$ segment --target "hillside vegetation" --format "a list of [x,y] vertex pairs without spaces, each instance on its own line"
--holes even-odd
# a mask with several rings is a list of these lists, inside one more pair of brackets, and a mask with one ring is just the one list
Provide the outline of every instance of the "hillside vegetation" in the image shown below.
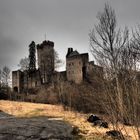
[[[61,105],[55,105],[43,104],[39,104],[23,102],[7,101],[1,100],[0,103],[0,110],[4,112],[12,115],[18,118],[25,118],[44,117],[49,117],[49,118],[67,121],[69,123],[73,126],[75,126],[79,128],[80,132],[79,134],[82,138],[79,139],[96,139],[100,140],[105,139],[110,139],[105,135],[106,131],[113,129],[111,125],[109,125],[109,129],[102,128],[93,126],[93,125],[86,121],[89,114],[84,114],[73,111],[67,110],[69,111],[65,111]],[[126,128],[128,133],[129,131],[129,138],[133,140],[135,138],[134,135],[135,133],[131,131],[131,127],[127,126],[128,127],[123,128],[125,126],[122,126],[122,129],[126,130]],[[124,135],[128,135],[124,131]],[[119,126],[121,127],[121,125]]]

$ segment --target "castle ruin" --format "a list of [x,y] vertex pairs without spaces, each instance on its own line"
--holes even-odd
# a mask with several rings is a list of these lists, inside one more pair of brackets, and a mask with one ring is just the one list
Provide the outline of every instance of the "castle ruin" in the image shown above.
[[[23,91],[24,93],[26,92],[30,89],[32,89],[38,87],[39,87],[44,84],[48,84],[56,81],[58,76],[63,80],[70,82],[74,82],[75,84],[79,84],[83,82],[85,80],[90,77],[94,77],[94,76],[99,74],[103,76],[103,68],[97,65],[95,65],[93,61],[89,62],[89,57],[88,53],[85,53],[81,54],[77,51],[72,48],[68,48],[68,51],[66,55],[66,71],[60,72],[56,72],[55,69],[55,57],[54,46],[54,42],[45,40],[40,44],[36,45],[38,65],[38,68],[21,71],[22,70],[13,71],[12,74],[12,87],[14,92],[22,93]],[[31,45],[33,42],[30,44]]]

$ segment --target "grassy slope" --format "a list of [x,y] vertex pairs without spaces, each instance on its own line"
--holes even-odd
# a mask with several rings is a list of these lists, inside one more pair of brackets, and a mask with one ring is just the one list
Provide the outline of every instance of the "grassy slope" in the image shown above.
[[62,118],[63,120],[68,122],[74,126],[76,126],[81,130],[80,135],[81,135],[87,138],[92,136],[91,140],[92,139],[96,139],[101,140],[104,139],[102,138],[107,139],[103,136],[105,136],[105,131],[106,133],[107,129],[97,127],[93,127],[91,124],[86,121],[87,117],[87,115],[80,113],[72,111],[64,111],[63,107],[59,105],[38,104],[32,103],[23,102],[5,101],[1,100],[0,103],[0,110],[1,110],[9,114],[13,115],[17,117],[33,117],[46,116],[53,117]]

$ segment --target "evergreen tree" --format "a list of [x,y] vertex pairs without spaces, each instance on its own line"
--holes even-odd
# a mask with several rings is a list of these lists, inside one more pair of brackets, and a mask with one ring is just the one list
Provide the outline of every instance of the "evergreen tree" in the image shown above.
[[36,54],[35,56],[36,51],[35,47],[36,47],[35,43],[33,40],[29,46],[29,70],[35,70],[36,68]]

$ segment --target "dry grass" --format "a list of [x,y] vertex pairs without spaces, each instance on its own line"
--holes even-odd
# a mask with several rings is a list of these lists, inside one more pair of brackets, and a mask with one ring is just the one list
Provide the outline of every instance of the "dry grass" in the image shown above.
[[[105,132],[108,130],[104,128],[94,127],[89,123],[85,120],[87,120],[88,113],[87,115],[80,113],[72,111],[65,111],[62,106],[58,105],[57,105],[39,104],[23,102],[5,101],[1,100],[0,103],[0,110],[1,110],[9,114],[13,115],[17,117],[34,117],[45,116],[57,118],[62,118],[63,120],[68,122],[74,126],[77,126],[80,130],[81,131],[80,134],[85,137],[89,137],[94,136],[90,139],[99,139],[97,140],[104,139],[109,139],[105,137]],[[125,127],[125,128],[131,137],[132,140],[135,139],[134,136],[134,134],[131,128],[132,127]],[[111,124],[110,126],[110,130],[112,128]],[[123,125],[122,128],[123,130]],[[125,131],[124,132],[125,134]]]

